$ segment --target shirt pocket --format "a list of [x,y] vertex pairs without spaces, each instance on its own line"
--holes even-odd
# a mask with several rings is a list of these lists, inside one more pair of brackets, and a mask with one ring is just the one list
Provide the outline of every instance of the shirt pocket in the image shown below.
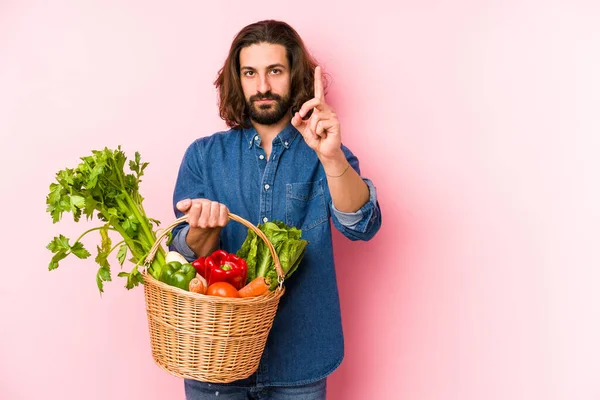
[[312,229],[319,225],[328,221],[328,208],[326,203],[322,180],[317,181],[286,184],[286,224],[290,226],[294,226],[304,231]]

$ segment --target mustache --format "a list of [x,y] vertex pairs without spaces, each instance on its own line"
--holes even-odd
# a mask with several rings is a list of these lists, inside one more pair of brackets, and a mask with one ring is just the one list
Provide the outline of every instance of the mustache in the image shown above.
[[281,101],[281,96],[274,94],[270,92],[263,93],[265,94],[259,93],[255,95],[254,95],[249,98],[250,102],[253,102],[261,100],[272,100]]

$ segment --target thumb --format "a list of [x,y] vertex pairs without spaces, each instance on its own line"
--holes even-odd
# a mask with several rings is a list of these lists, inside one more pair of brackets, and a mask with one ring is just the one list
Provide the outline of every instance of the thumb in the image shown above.
[[176,207],[179,211],[184,212],[188,211],[191,206],[192,203],[190,199],[186,199],[179,201],[176,205]]
[[293,117],[291,121],[292,125],[296,128],[298,129],[302,126],[303,122],[298,112],[296,112]]

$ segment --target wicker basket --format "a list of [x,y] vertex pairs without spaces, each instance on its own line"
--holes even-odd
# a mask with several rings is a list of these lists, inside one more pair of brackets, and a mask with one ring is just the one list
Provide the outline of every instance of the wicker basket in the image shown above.
[[[273,257],[275,266],[279,276],[279,285],[277,289],[262,296],[246,298],[225,298],[188,292],[156,280],[147,272],[143,272],[145,298],[153,358],[160,367],[175,376],[214,383],[227,383],[250,376],[258,367],[277,309],[279,301],[285,290],[283,286],[283,272],[277,255],[273,246],[265,235],[256,227],[244,219],[234,214],[229,214],[229,219],[239,222],[251,229],[266,243]],[[162,239],[176,226],[185,221],[187,217],[182,217],[166,228],[156,241],[145,263],[151,263]]]

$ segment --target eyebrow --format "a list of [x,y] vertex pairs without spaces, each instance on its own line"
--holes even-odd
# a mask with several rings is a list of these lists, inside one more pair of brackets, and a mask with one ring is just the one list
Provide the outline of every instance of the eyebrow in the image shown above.
[[[266,69],[280,68],[284,69],[286,68],[283,64],[277,63],[276,64],[272,64],[266,67]],[[244,66],[240,69],[241,71],[246,70],[252,70],[252,71],[256,70],[255,68],[248,66]]]

